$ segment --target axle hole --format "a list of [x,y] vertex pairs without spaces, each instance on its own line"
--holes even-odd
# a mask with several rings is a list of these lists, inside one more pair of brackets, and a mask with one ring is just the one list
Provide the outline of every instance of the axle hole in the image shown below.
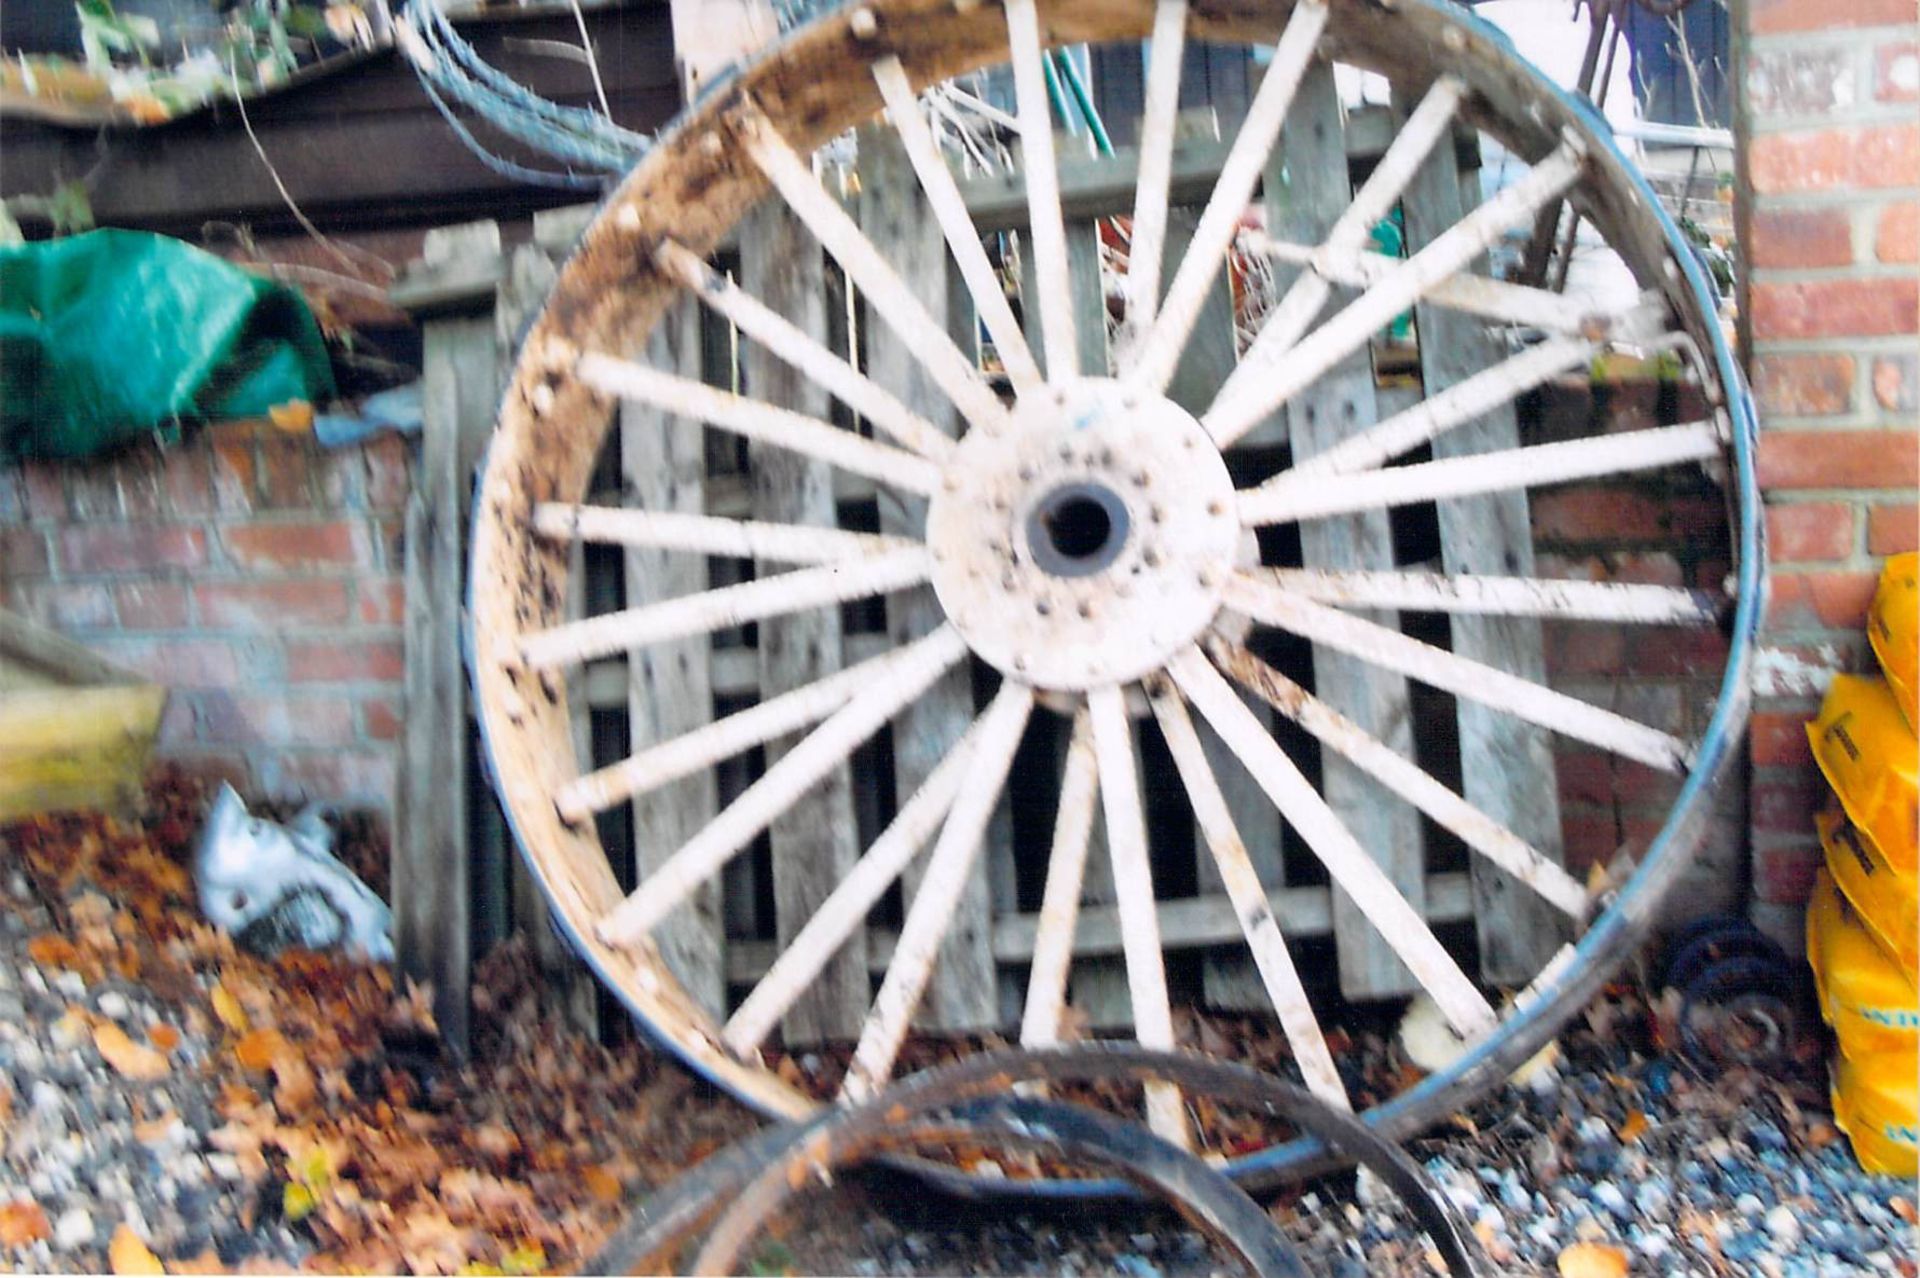
[[1074,495],[1053,508],[1045,518],[1047,534],[1055,550],[1068,559],[1086,559],[1096,555],[1107,542],[1112,533],[1113,524],[1108,512],[1099,502],[1088,496]]
[[1037,505],[1028,519],[1028,539],[1038,566],[1054,576],[1074,577],[1095,574],[1112,564],[1125,546],[1129,525],[1126,506],[1116,493],[1102,485],[1075,482],[1052,490]]

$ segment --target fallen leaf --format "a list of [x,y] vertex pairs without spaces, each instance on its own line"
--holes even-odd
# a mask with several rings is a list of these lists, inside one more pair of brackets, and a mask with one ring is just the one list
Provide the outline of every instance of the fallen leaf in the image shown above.
[[317,1195],[312,1187],[302,1182],[294,1181],[286,1183],[283,1187],[282,1200],[282,1213],[288,1221],[297,1223],[313,1212],[318,1202]]
[[150,1081],[169,1075],[170,1067],[165,1056],[152,1048],[135,1042],[117,1025],[103,1021],[93,1029],[93,1040],[102,1057],[123,1077],[137,1081]]
[[234,1050],[236,1057],[244,1068],[255,1072],[268,1070],[280,1056],[288,1052],[288,1044],[277,1029],[263,1028],[245,1033],[235,1045]]
[[156,1023],[149,1028],[148,1034],[149,1040],[156,1049],[164,1053],[171,1053],[179,1044],[181,1036],[178,1030],[164,1023]]
[[66,967],[75,964],[79,958],[79,952],[72,942],[62,935],[49,933],[33,938],[27,945],[28,956],[37,964]]
[[1617,1139],[1624,1144],[1635,1142],[1649,1130],[1649,1122],[1643,1110],[1631,1110],[1616,1130]]
[[216,1017],[233,1033],[244,1034],[249,1030],[249,1021],[238,1001],[222,984],[216,984],[211,993],[210,1000]]
[[37,1203],[30,1199],[0,1204],[0,1245],[11,1247],[23,1247],[51,1237],[51,1229],[45,1213]]
[[112,1273],[118,1275],[158,1275],[167,1273],[165,1266],[129,1225],[122,1223],[116,1228],[109,1245],[109,1260]]
[[1557,1269],[1562,1278],[1623,1278],[1629,1272],[1629,1260],[1626,1252],[1617,1246],[1592,1242],[1581,1242],[1568,1247],[1560,1252],[1557,1261]]
[[543,1272],[548,1264],[544,1249],[536,1244],[528,1244],[508,1252],[502,1257],[500,1267],[507,1275],[535,1275]]
[[588,1166],[583,1173],[583,1179],[591,1194],[600,1201],[608,1203],[618,1202],[624,1194],[618,1178],[599,1166]]

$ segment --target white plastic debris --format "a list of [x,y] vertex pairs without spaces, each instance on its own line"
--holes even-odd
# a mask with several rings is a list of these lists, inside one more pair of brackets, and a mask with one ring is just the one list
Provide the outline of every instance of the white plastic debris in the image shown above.
[[202,912],[245,947],[269,954],[292,946],[316,950],[342,948],[382,962],[393,960],[390,907],[331,854],[332,833],[316,805],[307,807],[285,826],[251,815],[233,787],[223,784],[201,833],[193,867]]

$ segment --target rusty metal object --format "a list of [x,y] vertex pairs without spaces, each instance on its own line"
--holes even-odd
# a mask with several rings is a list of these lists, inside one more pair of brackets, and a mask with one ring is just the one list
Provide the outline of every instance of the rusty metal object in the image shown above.
[[[644,1202],[587,1267],[601,1273],[658,1272],[672,1264],[694,1237],[708,1233],[690,1272],[730,1273],[741,1246],[800,1189],[840,1168],[877,1159],[926,1175],[938,1165],[925,1159],[958,1142],[1004,1145],[1074,1162],[1089,1161],[1168,1201],[1199,1229],[1258,1274],[1304,1274],[1296,1253],[1256,1203],[1224,1174],[1144,1128],[1086,1108],[1014,1095],[1016,1089],[1094,1083],[1163,1084],[1267,1113],[1297,1127],[1329,1157],[1352,1160],[1373,1173],[1405,1203],[1456,1278],[1479,1272],[1470,1238],[1409,1157],[1360,1121],[1300,1088],[1235,1063],[1105,1041],[1036,1051],[1007,1050],[983,1054],[905,1079],[873,1101],[760,1133],[711,1159]],[[964,1190],[965,1180],[944,1182]]]

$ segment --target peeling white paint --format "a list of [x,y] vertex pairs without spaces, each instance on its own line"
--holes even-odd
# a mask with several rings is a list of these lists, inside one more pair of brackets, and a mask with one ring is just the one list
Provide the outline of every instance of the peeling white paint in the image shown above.
[[1794,696],[1823,695],[1834,675],[1842,670],[1846,660],[1834,645],[1820,645],[1812,649],[1811,660],[1804,649],[1759,647],[1755,651],[1751,678],[1753,694],[1760,696]]

